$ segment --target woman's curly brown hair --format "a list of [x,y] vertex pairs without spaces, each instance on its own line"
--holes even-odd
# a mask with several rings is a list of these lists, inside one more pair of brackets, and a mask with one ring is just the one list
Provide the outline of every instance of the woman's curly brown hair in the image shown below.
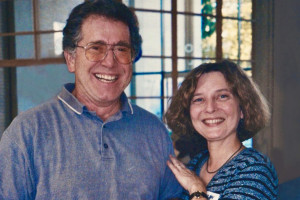
[[[213,72],[221,72],[224,76],[234,96],[236,96],[239,101],[240,107],[244,115],[244,119],[240,120],[237,130],[239,138],[241,142],[253,137],[257,132],[266,126],[270,118],[270,113],[268,105],[264,97],[255,83],[249,78],[241,67],[230,61],[224,60],[225,61],[214,63],[208,63],[202,64],[191,71],[185,78],[177,92],[171,99],[170,105],[164,117],[164,120],[172,131],[173,134],[180,140],[190,144],[189,149],[191,149],[190,155],[194,155],[207,148],[206,140],[194,129],[190,116],[190,106],[193,95],[196,89],[198,80],[202,74]],[[176,146],[176,140],[175,142],[175,148]]]

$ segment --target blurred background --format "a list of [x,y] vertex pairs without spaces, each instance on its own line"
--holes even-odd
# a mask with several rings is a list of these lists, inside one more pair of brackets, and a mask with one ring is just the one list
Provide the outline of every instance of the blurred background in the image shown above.
[[[252,139],[245,142],[246,146],[255,148],[269,156],[277,169],[280,185],[280,199],[300,199],[300,120],[300,21],[300,0],[152,0],[123,0],[123,2],[134,10],[139,20],[141,34],[143,38],[142,56],[138,62],[134,64],[133,80],[126,91],[132,102],[148,110],[161,118],[168,106],[168,100],[177,89],[187,72],[204,62],[213,62],[223,59],[230,59],[238,64],[257,82],[270,104],[272,111],[272,119],[269,126]],[[68,72],[62,54],[62,29],[72,8],[84,0],[0,0],[0,136],[16,115],[41,103],[57,94],[61,90],[63,83],[74,82],[74,75]]]

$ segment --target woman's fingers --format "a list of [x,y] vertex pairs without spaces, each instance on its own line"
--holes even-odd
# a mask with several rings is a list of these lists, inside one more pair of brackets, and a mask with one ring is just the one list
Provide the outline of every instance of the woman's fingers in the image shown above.
[[185,168],[184,164],[182,163],[174,157],[175,156],[170,155],[170,159],[167,162],[168,167],[169,167],[176,177],[180,175],[179,172],[181,170]]
[[203,183],[199,177],[192,171],[185,167],[185,165],[173,156],[170,155],[170,159],[167,162],[168,167],[169,167],[182,187],[189,191],[190,191],[192,187],[196,186],[201,188],[203,190],[201,190],[202,192],[205,188],[203,185]]

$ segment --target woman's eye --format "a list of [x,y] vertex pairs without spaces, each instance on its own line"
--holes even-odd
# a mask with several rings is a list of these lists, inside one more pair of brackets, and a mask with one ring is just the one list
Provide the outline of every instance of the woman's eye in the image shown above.
[[222,94],[218,97],[221,99],[227,99],[229,96],[226,94]]
[[203,100],[203,98],[197,98],[192,101],[194,102],[202,102]]

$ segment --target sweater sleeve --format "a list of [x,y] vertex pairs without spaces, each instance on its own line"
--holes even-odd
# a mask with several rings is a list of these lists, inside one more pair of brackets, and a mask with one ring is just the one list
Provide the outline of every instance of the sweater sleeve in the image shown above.
[[1,139],[0,144],[0,199],[10,200],[11,199],[19,199],[26,200],[31,199],[30,194],[32,190],[31,180],[30,175],[30,171],[28,165],[28,161],[27,157],[20,147],[16,142],[16,141],[9,137],[11,135],[10,131],[14,129],[9,129],[5,131]]

